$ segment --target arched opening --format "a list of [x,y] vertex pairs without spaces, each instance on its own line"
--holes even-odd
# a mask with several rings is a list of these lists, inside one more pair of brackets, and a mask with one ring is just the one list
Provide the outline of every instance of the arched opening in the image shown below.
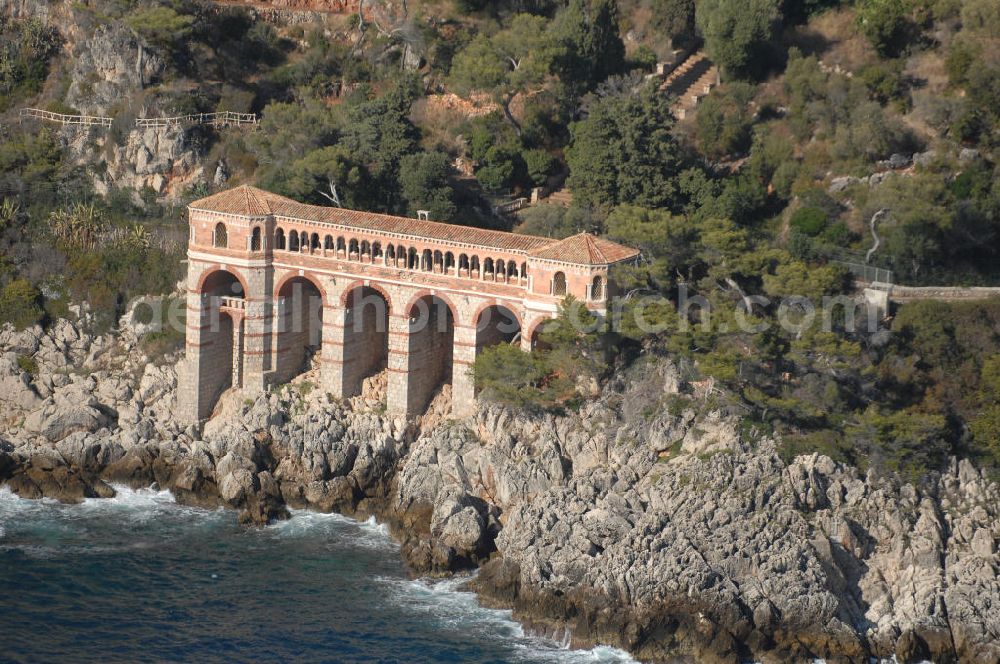
[[334,240],[331,235],[326,235],[324,239],[324,251],[329,251],[335,249]]
[[201,303],[202,319],[199,326],[198,341],[199,417],[208,417],[223,392],[241,383],[243,360],[242,346],[243,338],[242,314],[245,309],[245,294],[243,285],[234,273],[224,270],[216,270],[205,278],[201,287]]
[[346,254],[346,243],[344,237],[338,237],[337,240],[336,248],[338,255],[342,255]]
[[596,275],[592,280],[590,298],[595,301],[602,301],[605,299],[606,283],[604,277],[600,275]]
[[484,278],[490,279],[494,279],[494,269],[493,260],[490,258],[485,258],[483,265],[483,274]]
[[440,273],[444,271],[443,266],[443,253],[439,250],[435,250],[433,256],[433,271]]
[[373,260],[379,258],[383,256],[382,247],[380,242],[377,241],[372,243],[371,248],[371,254]]
[[385,297],[379,290],[366,286],[358,286],[347,293],[345,299],[346,315],[344,329],[343,374],[344,396],[352,396],[361,393],[364,380],[385,370],[388,362],[388,348],[389,304]]
[[287,245],[286,246],[286,241],[284,229],[278,228],[275,234],[275,248],[281,250],[285,250]]
[[444,272],[447,273],[454,268],[455,264],[455,255],[451,252],[446,252],[444,258]]
[[300,231],[300,246],[302,250],[307,251],[311,249],[311,243],[309,234],[305,231]]
[[371,251],[370,244],[367,240],[363,240],[360,245],[360,256],[363,258],[371,258]]
[[422,252],[421,259],[421,264],[420,269],[423,271],[432,271],[432,254],[430,249],[426,249]]
[[320,289],[306,277],[295,277],[282,284],[277,294],[277,335],[276,370],[279,381],[287,381],[303,372],[313,369],[317,365],[321,355],[323,298]]
[[477,356],[483,349],[502,343],[510,343],[520,336],[521,330],[520,322],[514,312],[504,305],[492,305],[481,311],[476,322],[476,352]]
[[478,279],[481,275],[480,261],[478,256],[473,256],[471,259],[470,277],[471,276]]
[[419,254],[415,248],[411,247],[408,253],[408,258],[407,267],[412,270],[418,269]]
[[357,259],[359,256],[359,244],[357,239],[350,239],[348,246],[348,257],[351,259]]
[[444,300],[431,295],[427,295],[413,302],[409,310],[407,411],[413,413],[423,412],[435,393],[442,385],[451,383],[453,368],[454,319],[450,308]]
[[220,248],[227,248],[228,244],[228,238],[226,226],[220,222],[215,227],[213,238],[213,246]]
[[259,252],[261,249],[261,240],[262,242],[261,227],[254,227],[251,234],[250,243],[250,252]]
[[299,250],[299,237],[297,231],[291,230],[288,235],[288,250],[294,252]]
[[390,244],[386,247],[385,261],[387,265],[395,265],[396,257],[395,247]]
[[511,260],[512,261],[508,261],[507,268],[507,273],[508,281],[513,280],[516,284],[517,276],[517,265],[515,261]]
[[468,255],[464,254],[460,254],[459,259],[458,266],[458,270],[459,276],[468,276],[470,264]]
[[522,262],[520,268],[520,277],[522,281],[526,280],[528,275],[527,269],[528,270],[526,262]]
[[533,350],[548,350],[552,347],[540,338],[545,328],[549,321],[547,320],[537,322],[534,326],[530,328],[529,336],[530,340],[530,348]]
[[497,259],[496,264],[496,275],[497,281],[506,281],[506,267],[505,263],[503,259]]
[[310,240],[310,249],[313,251],[320,249],[320,237],[318,233],[312,233]]
[[554,274],[552,282],[552,295],[557,296],[565,296],[567,292],[566,277],[563,272],[559,271]]

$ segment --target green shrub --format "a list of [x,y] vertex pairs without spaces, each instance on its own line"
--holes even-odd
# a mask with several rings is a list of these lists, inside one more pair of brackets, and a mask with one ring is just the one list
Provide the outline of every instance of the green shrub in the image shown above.
[[809,237],[816,237],[823,231],[828,221],[828,217],[824,211],[815,207],[801,207],[792,216],[789,223],[792,228]]
[[7,284],[0,292],[0,323],[7,322],[12,324],[18,329],[25,329],[40,321],[43,316],[43,311],[40,305],[40,293],[32,284],[25,279],[15,279]]
[[25,355],[17,355],[17,361],[18,367],[27,374],[34,376],[38,370],[38,366],[37,362],[33,356]]

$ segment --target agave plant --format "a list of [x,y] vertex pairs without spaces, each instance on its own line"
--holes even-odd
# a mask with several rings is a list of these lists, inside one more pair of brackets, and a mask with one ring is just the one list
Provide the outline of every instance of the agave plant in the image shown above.
[[0,202],[0,229],[1,229],[12,223],[20,211],[20,206],[18,202],[13,199],[5,198]]
[[53,211],[49,218],[49,228],[55,238],[62,244],[69,248],[89,250],[95,248],[107,223],[104,213],[92,204],[76,203],[68,208]]

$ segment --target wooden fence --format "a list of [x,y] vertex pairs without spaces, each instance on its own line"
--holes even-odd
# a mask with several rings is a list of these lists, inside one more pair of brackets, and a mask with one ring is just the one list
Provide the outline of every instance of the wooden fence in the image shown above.
[[111,127],[113,119],[108,117],[91,116],[83,115],[69,115],[52,112],[34,108],[22,108],[18,114],[23,118],[28,117],[61,124],[66,125]]
[[[232,126],[255,125],[259,122],[257,115],[252,113],[227,112],[204,113],[162,118],[135,118],[135,128],[159,128],[176,127],[188,124],[206,124],[218,128]],[[22,118],[27,117],[66,125],[111,127],[114,118],[94,116],[61,114],[34,108],[23,108],[19,113]]]

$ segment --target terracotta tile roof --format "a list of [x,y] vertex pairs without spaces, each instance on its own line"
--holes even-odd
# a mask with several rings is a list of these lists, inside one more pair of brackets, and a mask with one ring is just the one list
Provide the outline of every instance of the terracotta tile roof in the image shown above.
[[567,262],[577,264],[598,265],[615,263],[635,257],[640,253],[638,250],[618,244],[609,240],[584,232],[530,252],[530,255],[537,258]]
[[335,224],[344,227],[390,234],[413,236],[434,240],[449,241],[572,263],[593,265],[617,262],[638,255],[638,251],[585,233],[560,241],[548,238],[347,209],[304,204],[248,185],[243,185],[194,201],[189,205],[189,209],[247,216],[262,216],[273,215],[279,219]]
[[192,202],[189,207],[195,209],[247,216],[266,216],[274,213],[274,207],[273,203],[280,205],[286,203],[296,203],[292,200],[248,185],[244,185],[226,190]]

